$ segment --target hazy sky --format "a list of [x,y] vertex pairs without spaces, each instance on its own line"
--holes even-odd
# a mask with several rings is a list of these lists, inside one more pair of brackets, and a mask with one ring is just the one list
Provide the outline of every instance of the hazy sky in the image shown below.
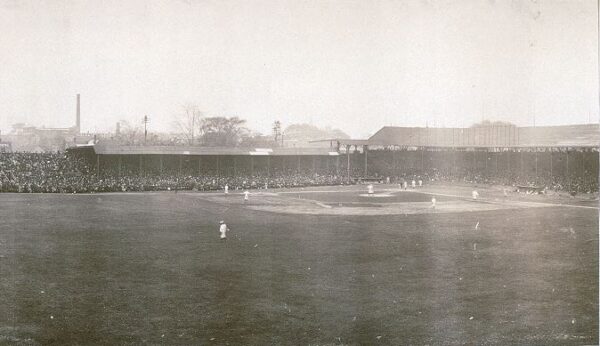
[[208,115],[238,116],[247,119],[250,127],[266,133],[275,119],[285,124],[311,121],[314,125],[339,127],[355,137],[363,137],[386,125],[425,126],[467,126],[481,118],[511,121],[520,125],[542,125],[589,122],[598,120],[598,13],[596,0],[579,0],[333,1],[251,1],[139,0],[97,1],[15,1],[0,0],[0,129],[7,129],[17,121],[45,127],[66,127],[74,124],[75,94],[82,94],[82,131],[113,131],[118,119],[139,123],[144,113],[151,117],[151,129],[168,129],[183,104],[195,104]]

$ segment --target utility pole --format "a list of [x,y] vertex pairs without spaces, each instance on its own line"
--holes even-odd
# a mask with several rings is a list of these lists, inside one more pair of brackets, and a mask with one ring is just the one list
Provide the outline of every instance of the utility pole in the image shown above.
[[[279,121],[275,121],[273,124],[273,130],[274,142],[277,143],[279,139],[280,135],[282,137],[281,122]],[[282,139],[281,137],[282,143],[282,147],[283,145],[283,137]]]
[[144,144],[146,144],[147,138],[147,125],[149,121],[149,118],[146,114],[143,119],[144,127]]

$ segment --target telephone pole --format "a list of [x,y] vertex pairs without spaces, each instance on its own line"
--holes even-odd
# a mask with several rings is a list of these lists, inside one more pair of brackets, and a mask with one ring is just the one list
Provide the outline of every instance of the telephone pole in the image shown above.
[[147,138],[147,125],[149,121],[149,118],[146,114],[143,119],[144,127],[144,144],[146,144]]

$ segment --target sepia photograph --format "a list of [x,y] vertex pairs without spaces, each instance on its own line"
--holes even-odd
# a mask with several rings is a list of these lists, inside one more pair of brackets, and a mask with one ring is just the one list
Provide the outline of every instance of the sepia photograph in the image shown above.
[[599,0],[0,0],[0,345],[599,345],[599,156],[600,147]]

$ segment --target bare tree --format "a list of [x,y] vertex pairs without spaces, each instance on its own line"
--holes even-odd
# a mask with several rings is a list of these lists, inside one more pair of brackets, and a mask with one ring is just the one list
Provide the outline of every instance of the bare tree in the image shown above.
[[178,132],[182,135],[184,140],[188,142],[191,145],[193,145],[198,137],[201,130],[202,119],[204,116],[197,105],[189,104],[182,107],[182,111],[177,115],[175,122],[175,126]]
[[141,124],[137,125],[132,124],[126,120],[122,120],[118,123],[120,123],[120,131],[117,140],[120,143],[126,145],[134,145],[138,144],[142,141],[144,137],[143,130]]

